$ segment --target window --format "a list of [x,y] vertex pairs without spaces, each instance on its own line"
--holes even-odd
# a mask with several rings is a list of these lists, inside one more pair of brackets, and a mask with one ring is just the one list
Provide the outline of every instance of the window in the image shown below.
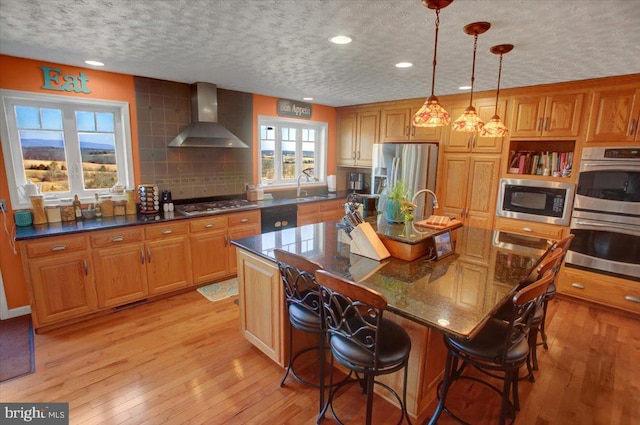
[[302,176],[300,184],[325,184],[326,168],[327,124],[318,122],[309,122],[298,120],[291,120],[269,117],[259,117],[260,145],[260,160],[259,165],[260,185],[278,187],[296,186],[298,178],[303,171],[312,167],[315,181]]
[[30,207],[30,200],[25,197],[20,187],[30,181],[38,186],[46,199],[69,198],[76,194],[86,202],[93,200],[95,192],[105,192],[117,183],[130,188],[133,184],[133,170],[130,140],[128,104],[121,102],[90,100],[71,97],[1,90],[2,124],[2,144],[13,209]]

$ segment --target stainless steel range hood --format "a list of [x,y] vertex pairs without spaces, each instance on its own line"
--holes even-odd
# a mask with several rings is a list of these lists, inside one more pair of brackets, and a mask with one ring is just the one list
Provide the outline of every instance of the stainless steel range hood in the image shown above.
[[168,146],[171,147],[214,147],[237,148],[248,148],[249,146],[243,142],[227,129],[217,122],[218,118],[217,103],[217,88],[215,84],[198,82],[191,85],[191,99],[192,123],[179,134]]

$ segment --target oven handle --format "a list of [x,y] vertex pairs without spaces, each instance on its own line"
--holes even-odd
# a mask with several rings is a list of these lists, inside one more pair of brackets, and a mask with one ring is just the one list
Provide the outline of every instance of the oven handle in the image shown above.
[[596,228],[600,228],[612,231],[618,233],[630,233],[636,236],[640,236],[640,228],[637,226],[630,226],[619,224],[605,224],[591,221],[583,220],[576,220],[575,224],[579,226],[583,226]]
[[608,170],[629,171],[636,171],[640,170],[640,162],[636,161],[598,161],[596,162],[583,162],[581,165],[581,171],[587,171],[600,170],[604,171]]

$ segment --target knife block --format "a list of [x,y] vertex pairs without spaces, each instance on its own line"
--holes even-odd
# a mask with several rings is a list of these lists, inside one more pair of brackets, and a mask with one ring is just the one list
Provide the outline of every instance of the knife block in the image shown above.
[[365,222],[360,224],[351,231],[350,235],[352,239],[350,246],[351,253],[356,254],[379,261],[390,257],[391,255],[369,223]]

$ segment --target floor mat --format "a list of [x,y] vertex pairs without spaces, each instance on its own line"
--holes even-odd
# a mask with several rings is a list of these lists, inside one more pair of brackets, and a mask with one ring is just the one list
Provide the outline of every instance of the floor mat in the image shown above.
[[34,372],[33,331],[30,314],[0,321],[0,382],[2,382],[22,376]]
[[217,301],[234,296],[238,294],[237,282],[237,278],[233,278],[228,280],[197,288],[197,291],[210,301]]

